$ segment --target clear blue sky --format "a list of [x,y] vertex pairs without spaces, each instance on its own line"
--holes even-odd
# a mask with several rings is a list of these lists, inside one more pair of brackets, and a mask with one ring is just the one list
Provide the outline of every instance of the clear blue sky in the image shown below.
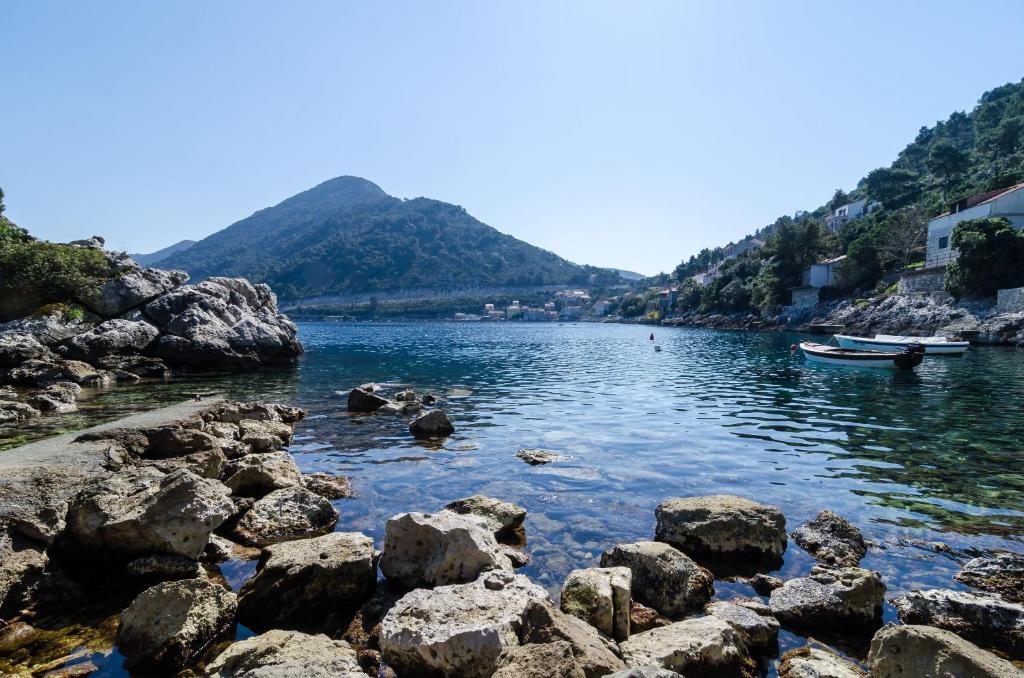
[[877,166],[887,165],[922,126],[972,106],[983,91],[1024,76],[1024,14],[1020,2],[501,2],[61,2],[6,0],[0,7],[2,58],[0,184],[6,192],[9,217],[43,238],[66,240],[99,233],[114,247],[146,252],[185,238],[199,238],[335,175],[365,176],[396,197],[428,196],[459,204],[490,225],[578,262],[657,273],[702,248],[738,238],[784,213],[815,207]]

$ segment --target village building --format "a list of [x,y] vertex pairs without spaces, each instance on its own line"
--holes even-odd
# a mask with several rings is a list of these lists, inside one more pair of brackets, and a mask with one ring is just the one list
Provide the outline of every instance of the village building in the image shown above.
[[979,194],[962,199],[952,204],[948,211],[932,219],[928,225],[926,262],[925,269],[945,266],[956,258],[958,253],[951,245],[953,228],[960,222],[969,219],[995,217],[1005,217],[1016,229],[1024,228],[1024,182],[1010,187]]

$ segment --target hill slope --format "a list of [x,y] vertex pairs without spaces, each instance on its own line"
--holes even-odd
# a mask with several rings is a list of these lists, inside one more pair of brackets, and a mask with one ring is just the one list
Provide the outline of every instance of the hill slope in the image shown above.
[[186,250],[196,243],[196,241],[186,239],[151,253],[145,254],[132,254],[130,255],[135,261],[144,266],[152,266],[166,259],[172,255]]
[[368,180],[348,176],[332,179],[229,226],[161,262],[162,267],[186,269],[194,279],[215,275],[243,276],[269,284],[284,299],[418,288],[448,289],[482,286],[565,284],[582,278],[588,270],[539,248],[502,233],[470,216],[462,207],[426,198],[403,200],[390,196]]

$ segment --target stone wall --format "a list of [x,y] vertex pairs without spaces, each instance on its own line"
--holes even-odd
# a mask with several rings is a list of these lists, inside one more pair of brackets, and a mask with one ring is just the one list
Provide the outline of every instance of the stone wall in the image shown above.
[[791,305],[794,307],[804,307],[817,305],[819,301],[819,289],[815,287],[800,287],[791,290]]
[[1001,314],[1024,312],[1024,287],[1020,288],[1015,288],[998,290],[997,295],[997,312]]
[[900,294],[911,295],[938,292],[944,292],[945,267],[925,269],[903,273],[900,277],[898,283],[898,290]]

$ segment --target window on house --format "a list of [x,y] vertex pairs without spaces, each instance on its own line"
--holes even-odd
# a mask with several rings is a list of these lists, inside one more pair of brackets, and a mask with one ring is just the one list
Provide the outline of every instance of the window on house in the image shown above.
[[939,238],[939,242],[938,246],[940,249],[944,249],[948,248],[949,242],[949,236],[944,236]]

